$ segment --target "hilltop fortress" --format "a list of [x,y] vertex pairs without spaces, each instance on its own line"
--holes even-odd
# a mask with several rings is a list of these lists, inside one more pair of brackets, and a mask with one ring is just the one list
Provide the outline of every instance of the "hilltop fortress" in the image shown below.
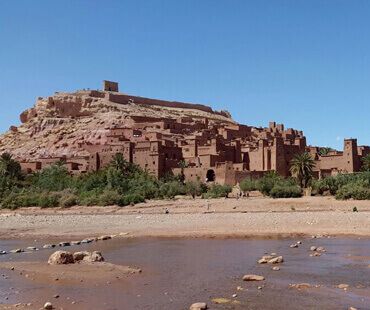
[[315,173],[317,178],[340,173],[349,173],[359,171],[361,167],[361,158],[370,153],[370,146],[358,146],[356,139],[345,139],[343,151],[331,151],[325,155],[320,155],[320,147],[307,146],[305,137],[302,131],[285,127],[272,121],[266,128],[237,124],[227,111],[218,112],[205,105],[151,99],[119,93],[119,87],[117,82],[103,81],[103,90],[82,90],[72,93],[56,93],[52,96],[38,99],[34,107],[22,113],[20,117],[23,124],[19,127],[11,126],[10,130],[0,137],[0,152],[11,152],[21,163],[22,169],[28,173],[40,170],[58,161],[62,161],[71,173],[84,173],[101,169],[107,166],[116,153],[122,153],[127,161],[134,163],[157,177],[162,177],[168,173],[173,174],[184,173],[187,180],[214,181],[223,184],[236,184],[246,177],[258,177],[269,171],[273,170],[283,176],[289,176],[289,164],[294,155],[308,151],[316,161]]

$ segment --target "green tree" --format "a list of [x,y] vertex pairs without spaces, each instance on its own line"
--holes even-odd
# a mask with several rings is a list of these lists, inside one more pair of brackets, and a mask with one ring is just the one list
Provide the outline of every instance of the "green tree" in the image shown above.
[[366,156],[362,158],[362,170],[365,171],[370,171],[370,154],[366,155]]
[[312,178],[313,174],[313,168],[315,167],[315,163],[313,159],[309,153],[305,152],[305,153],[295,155],[291,162],[290,173],[291,171],[292,176],[296,178],[301,188],[306,188]]
[[31,182],[33,186],[37,187],[42,190],[51,191],[61,191],[71,186],[74,179],[69,173],[67,169],[62,162],[58,162],[46,168],[41,171],[34,174],[31,178]]
[[240,182],[240,188],[244,195],[245,196],[249,196],[249,192],[257,189],[257,182],[254,180],[250,178],[246,178]]
[[322,156],[328,155],[329,152],[333,151],[333,149],[329,147],[321,147],[319,150],[319,154]]
[[181,170],[180,175],[180,180],[183,184],[185,180],[185,176],[184,169],[188,167],[188,163],[184,160],[182,160],[178,163],[178,167],[179,166]]
[[11,154],[7,153],[3,153],[0,157],[0,175],[4,177],[7,177],[11,179],[20,179],[22,175],[21,172],[21,167],[19,163],[15,160],[13,159]]
[[199,196],[203,193],[206,192],[207,188],[205,184],[204,184],[199,181],[187,181],[185,185],[185,190],[186,194],[191,195],[194,200],[197,197],[195,196]]
[[116,153],[112,159],[110,163],[109,167],[121,172],[126,177],[132,176],[134,174],[141,171],[141,169],[136,165],[125,160],[125,159],[122,153]]

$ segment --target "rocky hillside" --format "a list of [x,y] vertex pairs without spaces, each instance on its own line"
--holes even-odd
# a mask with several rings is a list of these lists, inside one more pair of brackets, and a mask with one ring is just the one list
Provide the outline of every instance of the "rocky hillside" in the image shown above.
[[[124,104],[111,101],[111,92],[97,91],[87,91],[83,90],[72,93],[56,93],[52,96],[38,99],[33,107],[23,112],[20,117],[22,123],[19,127],[11,126],[9,130],[0,136],[0,152],[10,152],[18,159],[28,159],[64,156],[82,156],[87,154],[81,146],[83,143],[101,144],[105,143],[105,136],[109,128],[117,126],[127,126],[132,116],[162,117],[169,118],[191,117],[195,118],[204,117],[224,123],[235,123],[227,112],[215,112],[206,107],[209,111],[198,110],[196,105],[189,107],[188,103],[185,108],[169,107],[153,104],[144,104],[150,99],[125,95],[123,97],[131,98]],[[169,102],[172,106],[177,104]],[[114,96],[120,95],[116,92]]]

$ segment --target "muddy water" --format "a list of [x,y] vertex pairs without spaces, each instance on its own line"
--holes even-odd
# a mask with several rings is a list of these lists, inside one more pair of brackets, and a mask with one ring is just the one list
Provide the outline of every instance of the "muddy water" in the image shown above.
[[[370,239],[350,239],[322,238],[320,239],[302,239],[303,244],[298,248],[289,248],[290,244],[297,240],[252,240],[230,239],[223,240],[205,239],[114,239],[82,246],[68,247],[69,251],[88,250],[100,250],[108,262],[118,264],[142,267],[143,273],[97,284],[89,283],[69,285],[54,281],[47,283],[33,281],[13,271],[0,270],[0,303],[32,303],[36,310],[49,299],[57,309],[139,309],[177,310],[187,309],[192,302],[206,301],[211,309],[345,309],[351,306],[361,309],[370,309]],[[32,253],[25,253],[0,256],[0,261],[45,261],[54,250],[42,250]],[[284,256],[285,260],[280,271],[272,271],[270,266],[256,264],[256,260],[265,253],[275,252]],[[43,244],[33,241],[11,241],[1,240],[0,250]],[[247,273],[261,274],[266,277],[266,281],[250,283],[241,281],[241,277]],[[324,246],[327,252],[320,257],[309,257],[311,245]],[[302,290],[288,288],[291,283],[304,283],[320,286]],[[215,298],[225,298],[231,300],[224,304],[217,304],[211,301]],[[349,284],[349,289],[345,291],[334,286],[342,283]],[[236,290],[238,286],[243,287],[243,291]],[[57,299],[52,298],[56,294],[61,296]],[[237,294],[236,299],[231,296]],[[262,285],[262,289],[257,288]]]

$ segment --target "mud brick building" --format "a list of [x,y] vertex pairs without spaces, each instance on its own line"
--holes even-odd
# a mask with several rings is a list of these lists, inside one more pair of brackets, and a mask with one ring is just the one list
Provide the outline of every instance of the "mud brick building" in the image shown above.
[[[118,106],[137,106],[141,108],[162,109],[181,111],[191,110],[200,112],[199,116],[184,116],[176,117],[166,116],[128,115],[117,120],[114,124],[104,129],[103,133],[94,142],[82,140],[78,145],[85,153],[79,156],[65,154],[61,157],[50,157],[33,160],[24,160],[21,164],[24,171],[29,172],[37,171],[61,160],[71,173],[84,173],[101,169],[107,166],[116,153],[122,153],[126,160],[139,166],[159,178],[169,174],[184,173],[186,180],[198,180],[234,185],[249,176],[255,178],[269,171],[275,171],[283,176],[289,176],[290,163],[294,155],[308,151],[316,161],[315,173],[318,178],[339,173],[349,173],[359,171],[361,167],[361,158],[370,153],[370,146],[357,146],[356,138],[344,140],[344,151],[331,151],[326,155],[320,155],[320,147],[307,146],[303,131],[285,127],[281,124],[270,122],[267,127],[255,127],[235,123],[226,111],[218,112],[205,105],[160,100],[128,95],[118,92],[118,82],[103,81],[103,90],[89,90],[79,91],[73,94],[48,97],[42,107],[46,109],[51,109],[61,118],[83,118],[89,116],[89,106],[96,102],[103,102],[110,105],[112,110]],[[38,113],[31,109],[20,115],[25,122]]]

